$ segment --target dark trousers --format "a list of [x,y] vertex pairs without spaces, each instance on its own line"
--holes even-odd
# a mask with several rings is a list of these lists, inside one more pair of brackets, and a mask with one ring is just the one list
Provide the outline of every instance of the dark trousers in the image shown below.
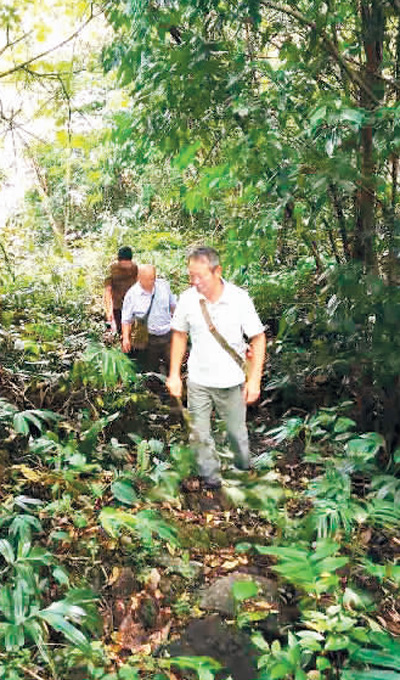
[[122,310],[113,308],[113,315],[116,326],[117,333],[121,335],[122,329],[121,318],[122,314]]
[[158,373],[163,373],[167,375],[169,371],[170,355],[170,347],[171,333],[169,332],[161,336],[149,334],[149,339],[147,347],[142,350],[134,350],[131,355],[136,361],[139,369],[144,372],[148,372],[152,371]]

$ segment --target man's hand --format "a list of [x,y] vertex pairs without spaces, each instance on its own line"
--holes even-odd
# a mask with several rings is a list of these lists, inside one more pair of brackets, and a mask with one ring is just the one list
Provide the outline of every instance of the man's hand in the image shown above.
[[169,376],[166,382],[167,389],[168,389],[172,397],[180,398],[182,394],[182,381],[180,377],[181,376]]
[[250,343],[250,347],[247,353],[247,358],[250,360],[248,366],[248,378],[244,392],[245,399],[247,404],[251,404],[257,401],[260,395],[260,386],[264,363],[265,355],[266,341],[264,332],[262,332],[253,337]]
[[172,396],[178,399],[182,396],[182,380],[180,376],[180,373],[182,361],[187,345],[187,333],[173,330],[171,345],[171,349],[170,372],[166,384],[167,388]]
[[132,325],[131,323],[123,322],[122,325],[122,338],[121,347],[123,352],[128,354],[131,350],[131,329]]
[[251,404],[257,401],[260,395],[260,386],[259,382],[250,381],[245,384],[244,391],[244,396],[246,404]]
[[123,338],[122,343],[122,351],[125,353],[129,353],[131,350],[131,342],[130,338]]

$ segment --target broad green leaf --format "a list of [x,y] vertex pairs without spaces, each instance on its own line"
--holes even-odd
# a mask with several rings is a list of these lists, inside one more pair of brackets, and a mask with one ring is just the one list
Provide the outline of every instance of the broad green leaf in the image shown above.
[[348,648],[349,642],[349,637],[342,635],[335,635],[331,634],[327,636],[325,647],[325,651],[336,651]]
[[400,660],[399,656],[382,651],[373,649],[364,648],[356,651],[353,657],[358,660],[371,665],[380,666],[398,671],[400,671]]
[[239,580],[232,584],[232,592],[233,596],[236,601],[241,602],[247,599],[254,597],[258,594],[259,589],[257,585],[254,581],[248,580]]
[[349,418],[343,417],[339,417],[335,423],[334,428],[334,432],[337,433],[342,433],[347,432],[355,428],[357,423],[353,420]]
[[82,632],[72,624],[61,614],[55,613],[49,609],[38,612],[38,616],[44,620],[57,631],[61,633],[74,645],[83,650],[89,650],[89,645],[88,641]]
[[119,501],[127,505],[133,505],[137,499],[137,495],[133,487],[131,482],[126,480],[117,480],[111,484],[111,490],[114,497]]
[[326,106],[321,106],[323,107],[318,108],[311,116],[309,121],[311,126],[314,127],[318,125],[323,121],[326,116],[327,111]]
[[15,559],[14,552],[14,551],[10,543],[5,539],[0,539],[0,553],[8,564],[13,564]]

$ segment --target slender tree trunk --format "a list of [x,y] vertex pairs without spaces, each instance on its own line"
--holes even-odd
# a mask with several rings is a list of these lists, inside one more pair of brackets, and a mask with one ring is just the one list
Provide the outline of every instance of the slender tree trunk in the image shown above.
[[13,280],[14,282],[15,280],[15,274],[6,250],[3,244],[0,241],[0,250],[2,254],[8,271]]
[[294,231],[295,227],[293,211],[294,211],[294,205],[292,201],[289,201],[286,205],[284,213],[283,221],[282,226],[279,232],[277,243],[278,259],[280,263],[284,264],[288,264],[289,249],[287,240],[288,238],[288,232]]
[[[367,269],[376,265],[376,259],[374,251],[375,223],[375,204],[376,200],[375,179],[375,164],[373,146],[373,130],[372,115],[377,103],[382,100],[384,92],[380,75],[383,51],[383,42],[385,22],[384,10],[382,6],[382,0],[360,0],[360,7],[363,45],[366,60],[364,68],[364,82],[368,87],[360,88],[360,106],[371,112],[370,118],[363,127],[361,131],[361,184],[357,194],[357,212],[352,251],[353,258],[362,261]],[[370,91],[374,98],[369,95]]]
[[324,222],[328,235],[331,246],[332,252],[334,256],[337,263],[337,264],[341,264],[341,261],[339,253],[337,247],[333,230],[328,221],[324,219]]
[[330,183],[329,190],[337,218],[340,233],[343,247],[343,250],[346,261],[350,261],[351,257],[351,253],[349,241],[347,233],[345,217],[342,205],[335,186]]
[[[390,161],[391,165],[391,196],[390,213],[388,221],[388,250],[387,277],[389,283],[395,283],[397,279],[398,263],[398,250],[397,243],[398,221],[396,217],[396,209],[398,193],[399,157],[398,152],[394,152],[391,157]],[[394,77],[397,82],[400,77],[400,17],[398,23],[396,41],[396,58],[394,72]],[[400,98],[398,88],[396,91],[396,101],[399,102]]]
[[311,240],[310,247],[313,253],[314,258],[316,265],[316,272],[318,275],[321,274],[322,270],[322,264],[319,253],[317,244],[315,240]]
[[37,189],[42,201],[42,205],[54,234],[59,242],[63,242],[64,234],[63,229],[63,225],[60,225],[56,220],[53,214],[47,186],[45,178],[42,174],[41,170],[37,161],[28,145],[26,143],[25,147],[27,150],[34,169],[37,181]]

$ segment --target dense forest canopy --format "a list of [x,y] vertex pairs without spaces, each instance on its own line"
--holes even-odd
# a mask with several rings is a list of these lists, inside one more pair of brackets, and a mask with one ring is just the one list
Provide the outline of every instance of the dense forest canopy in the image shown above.
[[[400,680],[399,509],[400,490],[399,201],[400,105],[400,0],[78,0],[7,0],[0,8],[0,354],[0,679],[151,680]],[[102,295],[106,270],[121,244],[131,245],[137,262],[153,262],[177,294],[187,286],[186,248],[204,242],[220,250],[225,277],[248,289],[267,330],[268,352],[260,402],[247,414],[256,470],[238,477],[230,469],[230,453],[221,431],[217,442],[226,458],[222,496],[194,494],[184,483],[194,471],[184,406],[171,403],[158,377],[143,375],[104,328]],[[210,606],[203,590],[227,578],[228,604]]]

